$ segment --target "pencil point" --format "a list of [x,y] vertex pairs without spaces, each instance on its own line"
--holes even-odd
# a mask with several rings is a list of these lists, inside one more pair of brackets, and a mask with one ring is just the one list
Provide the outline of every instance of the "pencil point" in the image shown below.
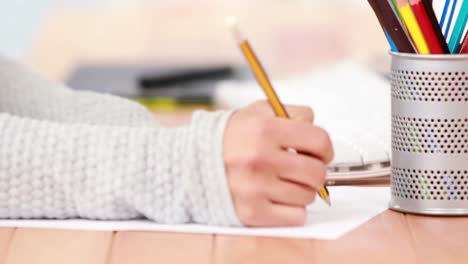
[[331,205],[331,201],[329,197],[328,196],[325,200],[324,198],[325,203],[329,206],[331,207],[332,203]]

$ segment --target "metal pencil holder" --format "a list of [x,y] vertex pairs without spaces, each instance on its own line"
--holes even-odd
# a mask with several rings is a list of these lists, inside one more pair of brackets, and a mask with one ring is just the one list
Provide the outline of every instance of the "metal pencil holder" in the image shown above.
[[391,198],[390,207],[395,210],[409,213],[439,215],[468,215],[468,55],[423,55],[396,53],[391,53],[392,58],[391,73],[392,129],[392,155]]

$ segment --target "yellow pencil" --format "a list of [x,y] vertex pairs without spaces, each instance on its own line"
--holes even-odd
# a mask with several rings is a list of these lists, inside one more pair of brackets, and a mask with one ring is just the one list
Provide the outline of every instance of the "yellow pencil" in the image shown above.
[[[241,50],[245,57],[252,70],[255,77],[267,96],[268,100],[274,111],[277,116],[283,118],[290,118],[287,112],[276,93],[265,71],[246,38],[243,37],[237,26],[237,23],[235,17],[228,17],[226,22],[232,31],[237,41],[240,46]],[[325,186],[318,191],[318,195],[330,206],[331,202],[327,188]]]
[[403,22],[409,33],[417,49],[419,54],[430,54],[430,50],[426,40],[416,18],[412,10],[410,3],[406,0],[397,0],[397,4],[399,13]]

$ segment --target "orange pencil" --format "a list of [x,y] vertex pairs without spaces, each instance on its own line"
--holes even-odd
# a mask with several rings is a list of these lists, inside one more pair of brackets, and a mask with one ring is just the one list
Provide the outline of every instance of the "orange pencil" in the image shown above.
[[[268,100],[274,111],[277,116],[283,118],[290,118],[287,112],[276,93],[264,69],[247,40],[241,33],[237,27],[237,23],[235,17],[229,17],[226,21],[228,25],[232,31],[237,41],[240,46],[241,50],[250,66],[259,84],[262,88],[267,96]],[[325,186],[318,191],[318,195],[329,205],[331,205],[328,189]]]

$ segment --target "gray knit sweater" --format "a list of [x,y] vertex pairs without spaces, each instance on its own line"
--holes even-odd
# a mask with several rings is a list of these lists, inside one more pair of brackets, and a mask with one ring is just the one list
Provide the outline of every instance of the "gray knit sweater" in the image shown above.
[[191,125],[175,128],[160,127],[149,111],[134,102],[108,95],[73,91],[62,85],[42,79],[24,67],[0,56],[0,218],[61,218],[128,219],[146,217],[160,223],[201,223],[223,225],[239,225],[226,180],[222,150],[224,129],[230,113],[226,112],[195,112]]

